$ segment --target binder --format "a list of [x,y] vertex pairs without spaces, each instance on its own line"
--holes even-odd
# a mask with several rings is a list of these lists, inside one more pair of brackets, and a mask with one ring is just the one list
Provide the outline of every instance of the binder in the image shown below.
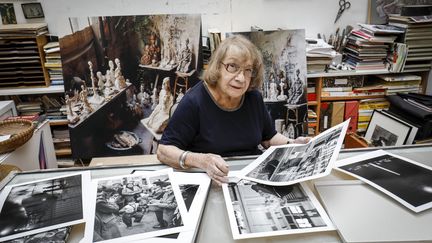
[[346,101],[345,104],[345,112],[344,119],[346,120],[350,118],[351,118],[347,131],[348,132],[356,132],[357,130],[358,116],[359,102],[357,101]]
[[345,102],[343,101],[339,101],[337,102],[333,102],[332,116],[331,119],[331,127],[332,127],[341,123],[344,121]]

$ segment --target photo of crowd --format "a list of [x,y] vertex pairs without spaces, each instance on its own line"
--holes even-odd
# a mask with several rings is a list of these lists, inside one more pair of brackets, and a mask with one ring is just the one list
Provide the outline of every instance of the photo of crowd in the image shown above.
[[160,231],[157,235],[164,235],[168,233],[176,233],[180,231],[180,227],[184,225],[183,221],[174,192],[172,184],[167,174],[152,177],[138,176],[121,177],[114,179],[102,180],[98,181],[94,223],[93,241],[104,241],[128,236]]

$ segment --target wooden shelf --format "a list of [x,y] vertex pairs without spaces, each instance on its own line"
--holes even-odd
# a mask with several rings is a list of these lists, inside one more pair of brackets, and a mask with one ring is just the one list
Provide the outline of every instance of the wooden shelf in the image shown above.
[[308,101],[307,105],[308,103],[308,106],[315,106],[319,103],[316,101]]
[[386,97],[383,95],[377,95],[373,96],[344,96],[326,97],[321,97],[321,101],[330,101],[347,100],[357,100],[366,99],[381,98]]
[[67,156],[72,154],[72,153],[70,148],[65,148],[61,149],[56,149],[55,152],[56,156]]
[[50,85],[52,86],[44,87],[28,87],[22,88],[18,87],[10,88],[1,88],[0,91],[0,96],[13,95],[26,95],[39,94],[60,93],[64,93],[64,86],[62,85]]
[[67,119],[61,119],[57,120],[49,120],[50,127],[51,126],[62,126],[67,125],[69,124]]

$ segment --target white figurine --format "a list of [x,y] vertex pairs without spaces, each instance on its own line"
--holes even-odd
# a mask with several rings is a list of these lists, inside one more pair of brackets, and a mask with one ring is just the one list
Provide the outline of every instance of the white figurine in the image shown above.
[[99,70],[96,74],[98,81],[98,89],[102,91],[104,89],[105,83],[105,79],[101,72]]
[[115,80],[114,82],[116,89],[120,91],[121,90],[127,87],[125,79],[122,74],[121,69],[120,61],[117,57],[115,60],[116,68],[114,72],[114,76]]
[[72,99],[68,96],[70,95],[65,95],[65,99],[67,108],[67,118],[69,122],[69,123],[73,124],[77,123],[80,119],[80,118],[72,109]]
[[103,97],[101,97],[98,93],[96,86],[96,80],[97,82],[95,75],[94,77],[93,69],[93,65],[91,61],[88,62],[89,67],[91,80],[92,86],[93,94],[88,100],[90,103],[99,105],[103,103],[104,101]]
[[288,98],[284,93],[284,86],[285,86],[284,82],[281,81],[279,85],[280,87],[280,93],[277,97],[277,100],[282,100],[282,101],[287,99]]
[[278,100],[277,99],[278,94],[277,85],[275,82],[271,82],[270,84],[269,93],[269,100],[274,101]]
[[170,109],[173,103],[173,96],[171,93],[170,85],[170,81],[169,77],[163,78],[162,88],[159,94],[159,102],[153,111],[148,118],[142,120],[142,123],[157,133],[162,133],[166,126],[168,122]]
[[86,87],[85,88],[83,84],[81,87],[81,89],[82,89],[80,93],[80,99],[83,105],[83,113],[87,114],[91,114],[89,113],[93,112],[93,109],[87,99],[88,93]]

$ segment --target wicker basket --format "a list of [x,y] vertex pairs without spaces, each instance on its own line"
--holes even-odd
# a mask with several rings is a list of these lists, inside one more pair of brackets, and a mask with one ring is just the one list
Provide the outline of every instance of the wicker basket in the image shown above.
[[10,138],[4,141],[0,142],[0,153],[4,153],[9,152],[14,150],[28,141],[32,137],[35,127],[32,122],[27,120],[21,119],[14,119],[10,120],[0,121],[0,135],[12,135]]

